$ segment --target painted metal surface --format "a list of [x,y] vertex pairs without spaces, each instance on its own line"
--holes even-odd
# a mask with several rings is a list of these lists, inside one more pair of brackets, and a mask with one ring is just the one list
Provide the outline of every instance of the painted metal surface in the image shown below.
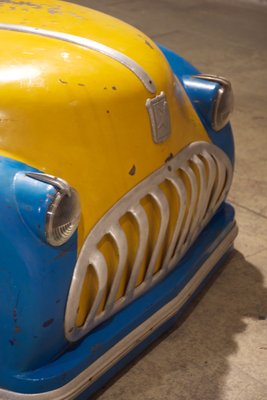
[[25,33],[42,36],[67,42],[93,50],[113,59],[117,61],[134,73],[137,77],[143,84],[148,91],[152,94],[156,92],[156,88],[151,78],[141,66],[137,64],[134,60],[122,53],[101,43],[92,40],[77,36],[65,33],[47,30],[39,28],[22,25],[10,24],[6,24],[0,23],[0,30],[12,31],[17,32]]
[[66,346],[63,329],[65,305],[70,281],[77,256],[77,234],[67,243],[59,248],[49,246],[45,239],[46,212],[55,193],[55,187],[26,176],[26,173],[37,172],[33,168],[11,159],[0,157],[0,170],[1,188],[0,205],[1,209],[0,218],[0,236],[1,240],[0,253],[1,266],[0,271],[0,344],[0,387],[11,370],[19,372],[40,366],[47,362]]
[[[203,142],[197,142],[190,145],[175,156],[165,165],[143,181],[136,187],[128,193],[104,215],[92,230],[85,241],[75,267],[67,304],[65,320],[65,335],[68,340],[75,341],[81,338],[95,327],[113,315],[152,287],[166,276],[183,256],[199,233],[205,226],[224,200],[229,190],[232,179],[232,167],[230,161],[224,153],[214,145]],[[149,230],[153,229],[141,204],[141,200],[148,195],[156,200],[160,209],[160,221],[163,229],[159,229],[158,237],[148,261],[148,266],[142,282],[136,283],[143,265],[146,249],[153,246],[149,241]],[[127,267],[127,243],[131,244],[131,235],[127,238],[123,229],[119,222],[128,213],[132,213],[138,225],[139,235],[139,243],[135,258],[128,272],[128,279],[122,296],[117,296],[124,271]],[[174,222],[175,228],[172,233],[159,270],[155,270],[159,250],[163,247],[167,234],[166,230],[170,222],[170,213],[171,202],[166,196],[160,186],[164,181],[168,181],[173,187],[181,205],[189,203],[187,207],[181,207]],[[80,299],[89,264],[94,269],[97,280],[98,291],[93,296],[91,307],[84,310],[85,315],[81,326],[77,326],[77,310],[81,311]],[[102,239],[109,234],[113,237],[115,246],[118,250],[118,261],[115,267],[115,274],[109,280],[110,266],[98,246]],[[190,189],[186,189],[186,180],[180,177],[182,171],[190,182]],[[99,307],[106,297],[104,309],[99,313]]]
[[[196,286],[191,287],[188,293],[188,297],[177,298],[179,305],[176,311],[182,306],[183,302],[192,299],[192,292],[201,284],[202,280],[209,277],[208,273],[212,270],[216,263],[230,247],[236,233],[234,222],[234,213],[231,206],[224,204],[213,218],[192,247],[190,251],[170,274],[150,291],[113,317],[107,325],[98,327],[89,335],[69,352],[67,351],[46,366],[35,371],[26,372],[13,377],[12,384],[13,392],[0,390],[0,393],[4,400],[10,400],[34,398],[51,398],[51,394],[45,392],[56,389],[52,396],[56,399],[74,399],[91,384],[84,370],[117,344],[125,337],[139,327],[159,310],[177,297],[190,281],[195,282]],[[92,378],[92,385],[86,395],[80,398],[87,398],[130,359],[134,358],[141,350],[136,349],[133,353],[130,352],[126,359],[122,358],[114,370],[110,370],[97,383]],[[107,371],[102,363],[102,368],[93,370],[93,374]],[[144,349],[150,342],[149,336],[142,343]],[[154,339],[167,328],[163,324],[163,330],[153,336],[153,328],[151,334]],[[24,394],[19,394],[15,392],[31,393],[34,395]],[[57,389],[59,381],[63,389]],[[206,265],[203,272],[200,268]],[[123,352],[119,355],[123,358]],[[191,280],[195,275],[196,279]],[[139,310],[146,310],[144,313]],[[69,382],[67,386],[63,385]]]
[[[1,146],[0,154],[19,160],[44,172],[62,178],[79,192],[83,213],[79,231],[79,250],[92,227],[122,196],[164,163],[171,153],[175,154],[191,142],[199,140],[210,141],[208,136],[181,84],[178,91],[174,88],[175,78],[164,56],[155,44],[141,32],[120,21],[95,11],[63,2],[51,1],[46,5],[33,0],[27,11],[23,11],[26,5],[15,4],[16,10],[12,10],[12,3],[0,2],[1,24],[24,25],[68,34],[95,41],[122,53],[140,65],[152,79],[157,89],[157,95],[163,90],[168,100],[171,126],[171,133],[167,140],[155,146],[153,141],[149,115],[145,105],[150,93],[130,70],[113,59],[95,51],[63,41],[28,33],[0,30],[0,79],[1,111],[0,124]],[[58,13],[52,14],[48,11],[51,7],[58,8]],[[134,165],[135,173],[130,175]],[[109,179],[102,178],[108,175]]]
[[[212,130],[200,109],[190,99],[190,93],[183,76],[197,74],[197,70],[180,57],[164,48],[159,49],[152,41],[139,31],[109,16],[67,3],[52,0],[43,4],[35,0],[30,1],[0,0],[1,24],[31,27],[83,38],[112,49],[137,63],[154,82],[157,91],[151,98],[164,92],[169,105],[170,135],[161,143],[154,144],[149,114],[146,106],[148,90],[132,71],[113,58],[75,43],[25,32],[0,30],[0,134],[1,138],[0,161],[1,194],[0,235],[1,240],[0,253],[0,397],[4,399],[29,398],[29,394],[36,393],[35,398],[45,398],[42,394],[55,389],[64,398],[88,396],[146,346],[172,322],[172,317],[153,334],[145,338],[141,345],[122,353],[117,362],[108,372],[106,366],[83,396],[89,382],[75,380],[116,345],[141,326],[168,303],[178,296],[229,233],[234,224],[234,213],[232,207],[223,203],[215,215],[177,265],[165,278],[110,319],[97,327],[72,347],[65,338],[64,318],[68,295],[78,255],[86,238],[99,219],[126,194],[164,164],[171,167],[173,154],[177,154],[193,142],[215,143],[234,162],[233,139],[230,126],[226,126],[219,135]],[[47,244],[44,237],[45,215],[55,189],[48,183],[33,179],[27,173],[43,173],[59,177],[78,190],[81,199],[82,217],[78,232],[64,245],[56,248]],[[161,254],[161,239],[167,231],[168,203],[158,187],[150,192],[163,220],[158,229],[158,236],[147,272],[152,278],[155,261]],[[130,210],[142,231],[133,273],[127,289],[130,294],[134,291],[138,270],[148,235],[146,216],[142,207],[135,203]],[[117,243],[120,256],[118,270],[123,275],[123,263],[128,254],[126,240],[118,226],[113,224],[109,233]],[[105,282],[105,260],[97,255],[91,262],[98,264],[100,281]],[[106,306],[111,307],[120,289],[115,282]],[[193,158],[200,179],[203,174],[203,167],[197,158]],[[207,92],[199,91],[199,96],[207,101]],[[73,381],[78,389],[65,387]],[[103,307],[100,297],[95,306]],[[180,219],[176,226],[178,232],[182,223]],[[222,256],[226,246],[218,256]]]

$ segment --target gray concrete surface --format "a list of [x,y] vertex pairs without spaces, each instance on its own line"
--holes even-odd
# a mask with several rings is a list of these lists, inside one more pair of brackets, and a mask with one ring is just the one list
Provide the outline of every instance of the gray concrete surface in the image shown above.
[[232,121],[236,143],[236,171],[230,199],[235,206],[240,233],[236,241],[235,249],[222,272],[196,303],[192,310],[176,328],[163,338],[101,393],[96,396],[97,400],[164,400],[267,400],[267,166],[267,7],[249,3],[191,0],[101,0],[77,1],[125,20],[141,29],[155,40],[178,52],[204,72],[225,75],[231,79],[235,91],[236,105]]

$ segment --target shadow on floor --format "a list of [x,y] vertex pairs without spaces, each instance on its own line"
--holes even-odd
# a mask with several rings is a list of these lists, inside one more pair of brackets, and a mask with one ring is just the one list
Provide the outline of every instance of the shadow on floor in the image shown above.
[[259,324],[267,318],[267,291],[263,284],[263,276],[256,267],[245,260],[242,254],[235,250],[230,255],[224,266],[192,304],[183,317],[170,331],[159,339],[128,367],[92,398],[94,400],[129,400],[133,399],[140,400],[174,399],[179,400],[216,400],[221,398],[222,389],[225,379],[229,372],[228,357],[238,352],[237,335],[245,331],[247,318],[255,320]]

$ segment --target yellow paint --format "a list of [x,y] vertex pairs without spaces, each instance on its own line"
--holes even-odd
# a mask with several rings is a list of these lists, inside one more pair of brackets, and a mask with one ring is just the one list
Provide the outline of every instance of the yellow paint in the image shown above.
[[[149,117],[145,104],[148,97],[153,97],[134,74],[116,61],[102,54],[65,42],[35,35],[0,30],[0,154],[9,156],[67,180],[80,194],[82,209],[82,219],[79,229],[79,249],[92,227],[110,207],[127,192],[164,163],[170,153],[175,154],[192,141],[209,139],[181,85],[176,96],[174,90],[175,79],[164,56],[152,41],[139,31],[116,19],[98,12],[68,3],[47,0],[45,6],[34,0],[26,3],[15,1],[0,4],[1,23],[24,25],[73,34],[95,40],[126,54],[142,66],[152,78],[157,88],[157,94],[164,90],[168,99],[171,118],[171,136],[163,144],[155,144],[152,139]],[[129,173],[134,164],[136,172],[132,177]]]

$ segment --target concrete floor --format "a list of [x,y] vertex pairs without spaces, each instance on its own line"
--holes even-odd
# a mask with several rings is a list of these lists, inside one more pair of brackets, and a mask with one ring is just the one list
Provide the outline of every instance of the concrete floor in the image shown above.
[[82,3],[120,18],[141,29],[155,40],[178,52],[204,72],[224,75],[232,80],[236,101],[235,111],[232,121],[236,143],[236,168],[234,181],[229,198],[235,206],[240,232],[236,242],[234,251],[222,272],[199,299],[183,321],[171,332],[159,341],[97,396],[97,400],[163,400],[267,400],[267,166],[267,119],[266,115],[267,97],[267,7],[247,0],[243,2],[230,2],[191,0],[101,0],[77,0]]

